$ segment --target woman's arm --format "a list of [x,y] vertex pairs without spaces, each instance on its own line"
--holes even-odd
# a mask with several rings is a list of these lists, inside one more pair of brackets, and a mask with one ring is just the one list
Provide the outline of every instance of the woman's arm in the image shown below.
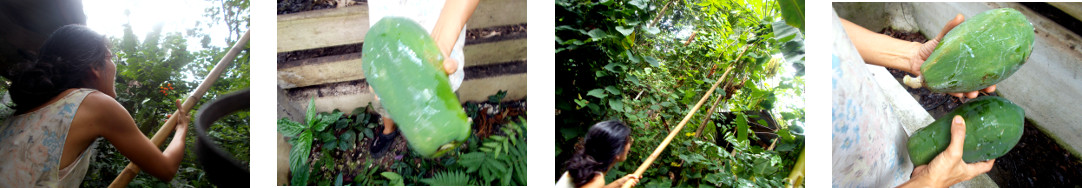
[[182,113],[176,126],[176,130],[172,140],[164,152],[160,151],[138,128],[133,119],[125,108],[112,98],[100,92],[96,92],[87,96],[83,103],[83,107],[91,107],[95,109],[91,117],[92,124],[97,132],[111,142],[120,153],[127,157],[144,171],[163,181],[170,181],[176,173],[183,158],[185,145],[185,138],[189,121],[186,113]]
[[633,175],[627,175],[619,179],[618,179],[611,183],[605,186],[607,188],[620,188],[626,183],[631,180],[633,186],[638,183],[639,177],[635,175],[631,174]]
[[628,175],[614,181],[614,182],[605,185],[605,180],[602,174],[599,173],[594,175],[593,179],[588,182],[579,188],[619,188],[623,186],[627,181],[632,181],[632,185],[637,184],[639,177],[634,175]]
[[920,75],[920,64],[914,63],[914,61],[920,61],[922,64],[924,60],[916,59],[915,55],[920,49],[923,44],[916,42],[911,42],[893,38],[889,36],[873,32],[842,18],[841,22],[850,39],[859,53],[867,63],[895,69],[901,70]]
[[457,69],[457,62],[450,58],[450,54],[464,26],[478,5],[479,0],[450,0],[446,1],[434,28],[431,34],[445,59],[443,66],[447,74],[453,74]]

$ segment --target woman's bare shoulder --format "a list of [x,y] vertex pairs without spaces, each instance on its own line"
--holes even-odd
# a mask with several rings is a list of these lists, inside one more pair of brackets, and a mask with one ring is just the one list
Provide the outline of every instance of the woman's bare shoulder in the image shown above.
[[600,173],[595,173],[591,180],[579,188],[600,188],[605,186],[606,184],[604,174]]
[[113,119],[123,115],[127,117],[128,113],[127,110],[117,101],[113,98],[99,91],[94,91],[86,96],[83,100],[79,108],[79,114],[90,115],[83,118],[91,118],[95,120]]

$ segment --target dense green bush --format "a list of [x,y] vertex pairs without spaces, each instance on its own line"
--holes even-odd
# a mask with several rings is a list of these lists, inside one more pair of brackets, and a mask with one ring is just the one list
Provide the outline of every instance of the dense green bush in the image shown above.
[[715,92],[661,155],[645,173],[640,184],[649,187],[688,186],[748,186],[779,187],[803,150],[803,66],[802,23],[795,24],[782,21],[780,11],[804,9],[782,9],[790,5],[786,2],[762,1],[679,0],[669,1],[650,1],[646,0],[612,1],[558,0],[556,4],[556,35],[557,83],[556,91],[557,123],[557,177],[564,172],[563,164],[590,125],[607,119],[620,119],[632,126],[634,142],[627,161],[614,167],[606,179],[612,181],[635,170],[715,82],[722,82]]

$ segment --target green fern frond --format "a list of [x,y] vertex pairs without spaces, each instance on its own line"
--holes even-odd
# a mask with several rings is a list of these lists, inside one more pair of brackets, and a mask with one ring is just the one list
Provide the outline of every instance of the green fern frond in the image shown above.
[[420,181],[429,185],[438,186],[469,186],[475,184],[467,174],[460,171],[445,171],[436,173],[432,178],[427,178],[420,180]]

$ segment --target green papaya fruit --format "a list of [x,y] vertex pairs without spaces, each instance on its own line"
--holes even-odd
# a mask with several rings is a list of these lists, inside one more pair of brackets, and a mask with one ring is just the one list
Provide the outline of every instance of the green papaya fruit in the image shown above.
[[443,145],[456,141],[463,141],[469,136],[470,126],[467,117],[450,85],[446,74],[442,68],[443,57],[431,36],[417,23],[407,18],[397,17],[387,17],[380,20],[371,27],[365,37],[362,52],[362,64],[367,81],[371,86],[402,134],[407,140],[411,148],[419,154],[426,157],[433,157]]
[[1016,10],[1008,8],[1002,8],[983,12],[966,20],[948,32],[933,52],[922,65],[920,70],[922,74],[924,86],[935,92],[954,93],[976,91],[993,85],[1007,78],[1019,69],[1025,62],[1032,52],[1035,35],[1034,28],[1022,13]]
[[939,118],[931,124],[914,132],[909,139],[907,145],[910,158],[915,166],[926,164],[947,148],[951,140],[951,122],[955,115],[960,115],[965,120],[966,128],[966,135],[964,143],[962,159],[966,162],[977,162],[997,158],[1004,155],[1015,146],[1023,134],[1024,110],[1006,99],[995,96],[983,96],[963,104],[944,116]]

